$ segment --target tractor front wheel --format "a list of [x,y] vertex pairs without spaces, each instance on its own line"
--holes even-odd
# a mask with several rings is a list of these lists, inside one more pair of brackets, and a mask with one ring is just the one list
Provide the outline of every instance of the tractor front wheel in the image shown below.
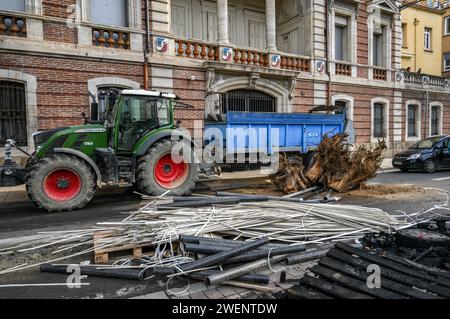
[[96,186],[94,174],[89,166],[83,161],[73,156],[62,154],[54,154],[37,162],[30,169],[27,175],[26,182],[26,186],[29,197],[35,205],[50,212],[54,212],[71,211],[75,209],[80,209],[87,205],[92,199],[96,190]]
[[172,150],[175,145],[175,141],[165,140],[156,144],[139,160],[137,170],[137,180],[139,189],[146,194],[151,195],[161,195],[169,191],[171,196],[182,196],[191,194],[198,179],[198,168],[196,163],[186,163],[180,159],[172,159]]

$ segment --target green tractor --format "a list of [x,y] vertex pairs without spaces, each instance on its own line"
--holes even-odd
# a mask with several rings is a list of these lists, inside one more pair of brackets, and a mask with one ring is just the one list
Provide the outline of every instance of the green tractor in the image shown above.
[[[85,119],[85,124],[80,126],[61,128],[34,134],[35,151],[29,158],[26,167],[19,167],[11,158],[11,148],[15,147],[23,152],[11,139],[6,145],[5,162],[0,168],[0,186],[13,186],[25,184],[29,197],[37,207],[52,212],[60,212],[83,208],[91,201],[96,191],[103,183],[128,187],[135,187],[143,193],[150,195],[161,195],[169,192],[173,196],[181,196],[190,194],[194,188],[198,177],[200,165],[196,159],[194,145],[189,136],[179,131],[174,119],[174,110],[177,105],[181,105],[175,95],[152,91],[138,90],[111,90],[107,94],[104,110],[99,109],[96,103],[91,104],[91,119]],[[190,146],[178,148],[182,151],[173,153],[179,143]]]

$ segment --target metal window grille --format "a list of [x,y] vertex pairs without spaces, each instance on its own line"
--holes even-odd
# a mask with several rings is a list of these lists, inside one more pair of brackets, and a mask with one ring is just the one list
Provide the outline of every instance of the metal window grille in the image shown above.
[[273,97],[268,95],[261,92],[249,90],[235,90],[222,94],[221,99],[221,108],[223,115],[230,111],[251,112],[255,112],[272,113],[276,112],[276,99]]
[[374,107],[374,137],[377,138],[384,138],[386,137],[385,126],[385,122],[384,105],[382,104],[375,104]]
[[417,120],[416,116],[417,112],[417,106],[415,105],[409,105],[408,108],[408,137],[414,137],[418,136],[417,131]]
[[431,135],[434,136],[439,135],[440,131],[439,133],[439,107],[434,106],[431,110]]
[[14,139],[18,145],[27,146],[27,128],[25,98],[25,88],[24,84],[14,82],[0,81],[0,145],[4,145],[7,139]]

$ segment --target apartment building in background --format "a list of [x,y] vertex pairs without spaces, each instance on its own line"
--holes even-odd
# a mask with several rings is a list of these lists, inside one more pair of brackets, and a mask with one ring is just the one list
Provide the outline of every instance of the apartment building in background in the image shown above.
[[[250,112],[307,112],[320,110],[344,113],[353,124],[356,144],[373,145],[381,138],[388,142],[390,152],[394,152],[426,136],[450,133],[450,111],[449,82],[433,69],[426,75],[413,68],[406,70],[402,65],[402,28],[401,1],[319,0],[114,0],[0,0],[0,144],[12,136],[25,146],[32,147],[31,134],[36,131],[82,123],[81,112],[88,112],[91,101],[103,102],[103,90],[109,88],[146,88],[175,93],[195,108],[178,110],[176,116],[187,129],[194,129],[194,121],[215,118],[231,110]],[[436,38],[440,32],[430,23],[432,50],[440,52]],[[301,132],[290,132],[292,139],[301,138]],[[442,54],[438,53],[439,65]]]
[[443,22],[442,55],[443,59],[442,68],[442,75],[447,78],[450,78],[450,2],[446,2],[442,7],[443,13]]
[[440,76],[442,73],[442,41],[443,27],[442,20],[443,12],[440,7],[434,6],[426,1],[422,1],[402,11],[401,15],[402,21],[402,32],[403,36],[402,45],[402,68],[410,70],[412,72],[420,72],[431,75]]

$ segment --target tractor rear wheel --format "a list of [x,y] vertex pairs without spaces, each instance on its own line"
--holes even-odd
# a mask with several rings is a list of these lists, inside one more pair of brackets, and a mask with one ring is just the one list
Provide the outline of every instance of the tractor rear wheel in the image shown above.
[[26,186],[29,197],[36,206],[49,212],[54,212],[71,211],[75,209],[80,209],[87,205],[92,199],[96,190],[96,186],[94,174],[89,166],[83,161],[74,156],[62,154],[55,154],[38,161],[29,171],[26,178]]
[[147,195],[161,195],[169,191],[171,196],[182,196],[191,194],[198,179],[198,166],[194,163],[187,163],[173,159],[171,153],[173,148],[177,143],[168,139],[155,144],[138,162],[137,171],[137,180],[138,188]]

